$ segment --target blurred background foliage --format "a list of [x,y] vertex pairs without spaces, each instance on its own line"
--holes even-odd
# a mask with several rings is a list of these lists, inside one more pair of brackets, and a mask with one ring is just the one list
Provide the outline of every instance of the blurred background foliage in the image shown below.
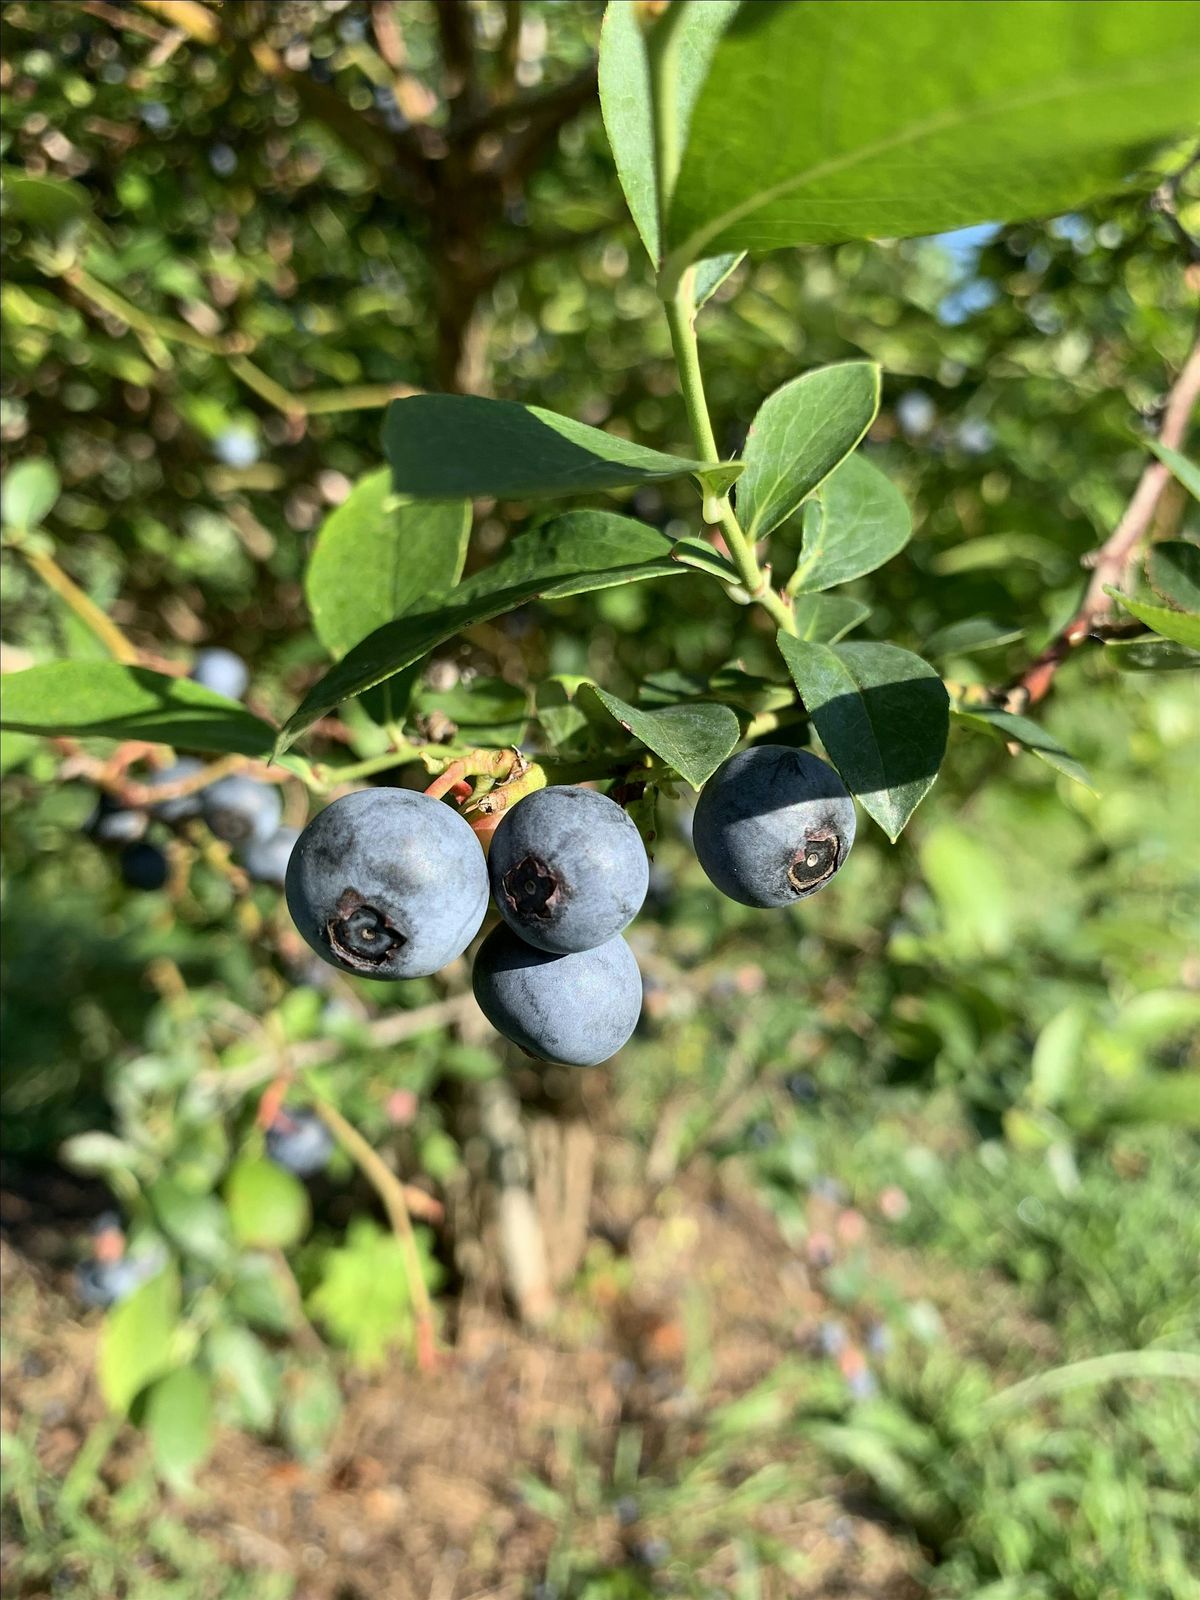
[[[5,967],[3,1115],[13,1240],[36,1267],[39,1318],[11,1323],[4,1565],[23,1594],[62,1571],[80,1593],[266,1594],[265,1566],[186,1509],[151,1538],[161,1505],[145,1464],[106,1477],[100,1450],[63,1465],[25,1371],[42,1339],[80,1314],[55,1288],[78,1255],[98,1191],[56,1188],[63,1141],[182,1267],[188,1335],[231,1384],[220,1419],[321,1474],[343,1392],[405,1357],[412,1328],[403,1286],[354,1316],[368,1285],[400,1282],[394,1249],[344,1154],[314,1192],[315,1221],[266,1241],[238,1213],[229,1173],[247,1165],[258,1217],[255,1065],[282,1041],[319,1061],[319,1088],[399,1172],[449,1203],[446,1229],[421,1231],[424,1258],[449,1326],[501,1293],[469,1196],[485,1169],[474,1102],[503,1070],[535,1120],[582,1116],[600,1140],[592,1247],[572,1268],[546,1341],[557,1353],[611,1348],[610,1304],[666,1292],[626,1236],[637,1214],[668,1224],[701,1205],[772,1217],[771,1272],[810,1275],[803,1329],[765,1275],[772,1358],[739,1380],[712,1348],[744,1339],[703,1277],[673,1300],[685,1353],[678,1392],[633,1403],[609,1426],[544,1427],[511,1470],[532,1533],[507,1557],[464,1539],[466,1569],[506,1594],[806,1594],[839,1563],[849,1594],[1173,1600],[1200,1594],[1196,1379],[1162,1378],[1153,1357],[1196,1350],[1200,976],[1195,838],[1200,707],[1189,674],[1120,673],[1085,648],[1060,671],[1043,720],[1088,772],[1088,785],[958,725],[938,784],[897,848],[868,826],[832,889],[772,922],[716,897],[687,851],[687,804],[664,804],[650,901],[634,938],[647,978],[647,1010],[635,1043],[588,1084],[515,1066],[481,1039],[433,1028],[386,1050],[370,1030],[379,1013],[438,1001],[432,980],[391,995],[304,966],[270,891],[241,895],[217,861],[194,860],[172,897],[130,895],[80,829],[95,800],[37,740],[4,734]],[[44,524],[62,568],[148,653],[176,661],[213,642],[247,657],[262,710],[286,711],[323,663],[302,600],[305,563],[320,522],[379,461],[382,407],[391,393],[457,387],[546,406],[670,450],[685,446],[684,417],[648,262],[624,214],[594,95],[599,4],[250,1],[216,7],[15,1],[4,8],[3,462],[51,461],[63,488]],[[722,449],[737,450],[762,395],[803,368],[862,354],[884,366],[884,402],[867,446],[913,503],[917,533],[904,554],[854,588],[873,608],[864,633],[920,649],[954,683],[1005,683],[1075,610],[1084,558],[1114,526],[1147,458],[1143,445],[1193,337],[1197,269],[1179,235],[1197,224],[1194,175],[1173,218],[1137,196],[1050,221],[915,241],[780,253],[739,267],[701,317],[702,350]],[[477,672],[525,687],[552,673],[584,673],[627,697],[653,672],[767,662],[758,615],[710,606],[700,585],[636,585],[514,613],[441,651],[428,676],[441,689]],[[19,554],[3,550],[5,669],[100,648]],[[479,506],[467,570],[491,560],[528,508]],[[1124,1353],[1126,1368],[1004,1402],[1018,1380]],[[633,494],[636,515],[665,526],[690,514],[686,488]],[[1171,486],[1155,531],[1197,536],[1196,508]],[[270,1576],[279,1594],[370,1594],[295,1571]],[[788,1533],[795,1507],[812,1505],[821,1550]]]

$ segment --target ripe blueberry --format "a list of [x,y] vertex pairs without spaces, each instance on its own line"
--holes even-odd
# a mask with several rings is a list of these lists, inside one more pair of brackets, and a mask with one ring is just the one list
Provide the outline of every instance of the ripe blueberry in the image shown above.
[[283,825],[265,841],[253,839],[238,852],[238,860],[250,877],[257,882],[283,887],[291,854],[300,835],[300,830]]
[[607,1060],[625,1044],[637,1025],[642,999],[641,977],[633,952],[619,935],[590,950],[557,955],[528,946],[508,926],[500,925],[487,938],[476,956],[473,977],[474,996],[493,1027],[534,1058],[574,1066],[593,1066]]
[[248,687],[249,675],[246,665],[234,652],[218,647],[199,651],[189,677],[194,681],[230,699],[240,700]]
[[[201,791],[193,792],[152,803],[149,808],[151,815],[172,826],[199,815],[202,808]],[[154,772],[143,779],[148,788],[160,788],[191,778],[203,771],[205,763],[193,757],[184,757],[167,767]]]
[[287,904],[299,931],[319,956],[345,971],[365,978],[396,979],[429,976],[462,954],[481,926],[488,899],[487,869],[480,843],[463,817],[444,803],[405,789],[381,788],[355,792],[332,802],[305,827],[292,852],[286,875]]
[[301,1178],[312,1176],[326,1166],[335,1147],[335,1142],[323,1119],[308,1109],[283,1107],[277,1114],[265,1137],[265,1146],[268,1157],[279,1166]]
[[201,806],[204,819],[213,833],[226,842],[242,845],[257,841],[264,842],[279,828],[282,804],[278,789],[272,785],[258,782],[245,775],[235,774],[218,780],[201,792]]
[[745,749],[727,760],[706,784],[695,811],[693,841],[701,866],[719,891],[742,904],[763,908],[784,906],[808,897],[829,882],[843,864],[855,838],[854,803],[834,769],[812,754],[785,746],[763,745]]
[[105,846],[126,845],[137,841],[145,831],[146,819],[141,812],[123,807],[106,795],[101,795],[93,812],[84,826],[84,831],[95,843]]
[[91,1259],[80,1264],[75,1275],[76,1290],[81,1300],[87,1305],[106,1308],[126,1299],[164,1265],[165,1257],[161,1250],[155,1250],[136,1256],[124,1255],[111,1260]]
[[494,833],[488,864],[492,889],[502,916],[516,934],[539,949],[557,954],[594,949],[624,930],[646,899],[650,866],[636,826],[616,802],[594,791],[578,787],[558,787],[535,791],[505,815]]
[[138,842],[124,848],[120,857],[120,869],[123,880],[128,887],[139,890],[153,891],[161,889],[168,880],[168,862],[162,851],[152,843]]

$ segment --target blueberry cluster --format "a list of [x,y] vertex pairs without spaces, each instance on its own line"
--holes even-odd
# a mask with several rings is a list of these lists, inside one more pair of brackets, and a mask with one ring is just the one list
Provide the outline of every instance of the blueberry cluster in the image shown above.
[[[321,958],[355,976],[387,980],[428,976],[463,954],[478,932],[492,898],[502,919],[477,952],[473,977],[474,998],[496,1029],[534,1058],[579,1066],[599,1064],[620,1049],[634,1031],[642,1006],[642,975],[623,933],[643,904],[649,885],[649,863],[636,826],[616,802],[585,787],[539,789],[508,811],[495,831],[488,860],[463,816],[428,795],[388,787],[357,792],[332,802],[299,836],[286,871],[287,904],[299,931]],[[702,867],[719,890],[748,906],[779,907],[810,896],[830,881],[845,861],[856,831],[853,802],[832,768],[809,753],[782,746],[756,746],[729,758],[705,787],[695,812],[693,842]]]
[[[291,851],[300,832],[281,823],[282,805],[278,788],[235,773],[187,794],[170,796],[143,808],[132,808],[103,795],[84,829],[96,844],[118,849],[121,876],[129,887],[140,890],[160,890],[168,880],[168,860],[159,845],[145,836],[156,823],[168,830],[200,817],[216,837],[234,846],[238,862],[253,880],[282,887]],[[247,669],[239,657],[226,649],[200,651],[190,675],[193,680],[230,698],[240,698],[248,684]],[[167,789],[204,772],[204,763],[195,757],[185,757],[142,778],[143,785],[151,789]]]

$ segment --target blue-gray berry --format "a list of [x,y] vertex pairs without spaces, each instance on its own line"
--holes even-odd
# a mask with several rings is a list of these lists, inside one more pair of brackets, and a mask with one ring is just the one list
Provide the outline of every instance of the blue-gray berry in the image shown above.
[[324,1121],[314,1112],[308,1109],[283,1107],[277,1114],[265,1137],[266,1154],[276,1164],[302,1178],[311,1176],[326,1167],[335,1147],[335,1141]]
[[193,681],[231,699],[240,700],[248,687],[249,673],[245,663],[234,652],[218,647],[204,649],[199,652],[189,675]]
[[396,979],[429,976],[462,954],[480,928],[488,902],[488,871],[479,841],[462,816],[445,803],[406,789],[378,788],[353,793],[332,802],[307,825],[293,849],[286,876],[287,905],[299,931],[316,953],[342,970],[365,978]]
[[106,795],[101,795],[96,807],[83,827],[85,832],[97,845],[110,846],[131,844],[140,839],[146,828],[146,818],[142,812],[123,807]]
[[258,782],[246,775],[234,774],[221,779],[205,788],[201,794],[201,807],[205,822],[217,837],[231,844],[246,845],[254,841],[266,842],[280,825],[282,806],[279,790],[273,785]]
[[589,950],[558,955],[531,947],[503,924],[490,933],[476,956],[473,977],[474,995],[485,1015],[497,1030],[535,1059],[575,1066],[594,1066],[609,1059],[627,1042],[637,1024],[642,1002],[641,978],[635,957],[626,941],[618,935]]
[[761,908],[785,906],[808,897],[826,885],[843,865],[855,838],[854,803],[834,769],[811,753],[780,745],[762,745],[745,749],[725,761],[704,787],[695,811],[693,842],[701,866],[719,891],[742,904]]
[[166,857],[157,846],[143,841],[127,846],[122,852],[120,858],[120,869],[123,880],[128,887],[139,890],[152,891],[161,889],[167,882],[169,869]]
[[[150,814],[165,823],[175,825],[199,815],[202,808],[201,791],[196,791],[155,802],[149,806]],[[169,766],[151,773],[143,780],[147,788],[165,787],[196,776],[204,770],[205,763],[197,758],[184,757]]]
[[114,1261],[87,1260],[76,1269],[75,1286],[80,1299],[87,1305],[103,1308],[107,1308],[127,1298],[160,1269],[165,1259],[161,1251],[155,1251],[137,1256],[125,1255]]
[[283,888],[289,860],[300,835],[300,829],[282,825],[266,840],[253,839],[238,851],[238,861],[252,880]]
[[594,791],[574,786],[542,789],[525,798],[503,817],[494,834],[489,859],[489,873],[496,902],[505,921],[523,940],[545,951],[561,954],[593,949],[622,932],[643,905],[649,883],[649,864],[637,827],[616,802]]

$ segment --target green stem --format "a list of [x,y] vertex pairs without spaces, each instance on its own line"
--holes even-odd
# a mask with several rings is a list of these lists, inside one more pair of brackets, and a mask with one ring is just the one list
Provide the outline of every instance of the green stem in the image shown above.
[[[695,453],[702,460],[715,462],[720,459],[705,396],[695,326],[695,311],[693,295],[694,272],[690,267],[683,275],[673,296],[664,304]],[[797,632],[792,606],[773,590],[756,557],[754,547],[741,528],[727,495],[716,500],[715,515],[740,580],[750,598],[768,612],[777,625],[790,633]]]

